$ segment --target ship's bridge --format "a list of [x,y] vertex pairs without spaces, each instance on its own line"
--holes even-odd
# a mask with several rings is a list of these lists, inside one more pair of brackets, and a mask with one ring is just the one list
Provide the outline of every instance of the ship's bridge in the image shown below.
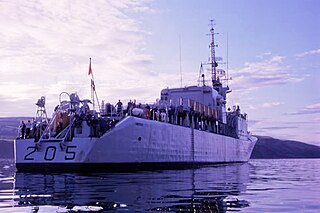
[[171,89],[167,88],[162,90],[161,93],[161,102],[168,105],[178,106],[179,105],[186,106],[190,106],[190,100],[192,100],[213,108],[217,106],[216,101],[218,96],[219,96],[218,92],[211,87],[207,86],[188,86],[190,87],[178,88],[173,88]]

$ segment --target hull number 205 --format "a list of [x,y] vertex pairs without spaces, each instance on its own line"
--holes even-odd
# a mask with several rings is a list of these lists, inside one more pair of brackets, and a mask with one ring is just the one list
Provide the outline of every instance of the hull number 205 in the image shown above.
[[[56,146],[50,146],[46,147],[45,151],[40,153],[44,153],[43,159],[47,161],[51,161],[55,159],[57,151],[57,150]],[[77,146],[76,146],[67,146],[64,153],[64,160],[74,160],[76,156],[75,148],[76,150]],[[34,160],[34,154],[35,154],[37,150],[35,146],[28,146],[26,150],[27,150],[27,154],[25,155],[24,160]],[[59,149],[58,151],[60,151]]]

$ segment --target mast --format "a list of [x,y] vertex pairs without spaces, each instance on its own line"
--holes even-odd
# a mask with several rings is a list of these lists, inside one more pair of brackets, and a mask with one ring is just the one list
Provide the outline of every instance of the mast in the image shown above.
[[216,33],[214,31],[214,20],[210,20],[211,24],[210,23],[211,27],[210,32],[211,38],[210,51],[211,55],[210,56],[210,60],[209,64],[211,65],[212,81],[213,86],[217,83],[218,83],[217,73],[217,69],[216,69],[218,65],[216,61],[215,52],[215,47],[214,36]]

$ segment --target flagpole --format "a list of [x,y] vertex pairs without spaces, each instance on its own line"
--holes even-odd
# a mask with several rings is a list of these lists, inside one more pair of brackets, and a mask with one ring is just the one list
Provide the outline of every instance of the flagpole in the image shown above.
[[91,96],[93,103],[93,109],[95,109],[95,105],[94,96],[95,94],[98,104],[99,112],[100,110],[100,104],[98,98],[97,93],[95,89],[94,77],[93,74],[91,66],[91,57],[88,59],[90,60],[89,65],[89,70],[88,74],[90,75],[91,73]]
[[94,80],[92,72],[91,63],[91,56],[89,59],[89,73],[87,74],[91,75],[90,85],[91,91],[91,99],[93,103],[93,108],[95,108],[94,98],[93,93],[93,82]]

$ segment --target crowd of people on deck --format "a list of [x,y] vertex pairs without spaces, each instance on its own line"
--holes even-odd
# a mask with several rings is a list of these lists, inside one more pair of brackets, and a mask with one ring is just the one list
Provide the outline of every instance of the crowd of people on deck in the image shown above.
[[29,138],[34,137],[35,133],[36,135],[36,123],[34,119],[32,119],[32,122],[29,120],[26,122],[22,120],[20,126],[19,125],[20,131],[20,137],[18,138],[25,139]]
[[[234,118],[230,113],[229,119],[227,125],[218,119],[218,115],[216,113],[210,114],[194,110],[193,107],[186,108],[181,105],[177,106],[170,106],[165,108],[160,106],[161,105],[136,104],[136,101],[129,101],[125,109],[120,99],[114,108],[110,103],[109,109],[116,111],[116,115],[122,117],[125,115],[129,115],[146,119],[169,123],[172,124],[189,127],[193,126],[195,129],[202,130],[229,136],[237,138],[236,129],[234,125]],[[237,116],[240,116],[240,110],[237,106]]]
[[[160,106],[160,105],[136,104],[136,101],[129,101],[125,108],[120,100],[114,105],[108,103],[102,107],[105,110],[100,113],[101,117],[91,114],[88,106],[86,105],[81,107],[79,112],[75,114],[74,127],[81,127],[82,121],[86,121],[92,130],[94,136],[102,134],[112,127],[126,115],[139,117],[145,119],[152,120],[190,127],[193,125],[195,129],[230,135],[234,137],[235,129],[231,129],[226,132],[233,132],[231,133],[224,133],[226,129],[221,122],[218,122],[216,115],[209,115],[202,112],[196,111],[191,107],[185,108],[181,105],[176,107],[172,106],[165,108]],[[29,120],[26,122],[21,120],[20,129],[20,139],[36,138],[40,138],[40,128],[33,117],[32,122]],[[56,116],[56,124],[52,131],[57,135],[69,124],[70,118],[66,112],[62,113],[58,111],[58,107],[54,109]],[[48,124],[44,126],[42,125],[43,131]],[[111,119],[107,117],[111,115]],[[112,116],[114,115],[118,117],[118,118]]]
[[115,105],[108,103],[102,107],[104,111],[103,111],[102,115],[107,116],[115,116],[119,119],[126,115],[138,117],[150,120],[152,120],[190,127],[193,122],[195,129],[207,130],[211,130],[213,132],[217,132],[217,128],[216,124],[217,118],[215,115],[208,115],[203,112],[197,111],[190,107],[186,108],[181,105],[177,106],[170,106],[166,107],[156,104],[151,105],[147,104],[136,103],[136,101],[129,100],[126,107],[123,107],[123,103],[119,100]]

